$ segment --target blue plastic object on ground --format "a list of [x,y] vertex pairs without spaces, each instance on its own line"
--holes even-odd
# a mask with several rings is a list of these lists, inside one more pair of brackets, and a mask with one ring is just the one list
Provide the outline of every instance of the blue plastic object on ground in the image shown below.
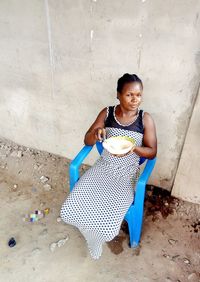
[[[145,192],[146,185],[149,178],[151,174],[156,162],[156,158],[149,160],[151,159],[140,158],[140,165],[146,161],[145,167],[142,173],[139,178],[135,188],[135,197],[133,202],[125,216],[125,220],[127,221],[129,229],[130,242],[130,246],[134,248],[137,247],[140,241],[143,219],[144,204]],[[85,158],[87,157],[91,150],[92,150],[93,146],[84,146],[82,149],[71,163],[69,168],[70,186],[70,193],[75,185],[79,178],[79,170],[80,166]],[[95,144],[100,155],[103,150],[102,143],[98,142]]]

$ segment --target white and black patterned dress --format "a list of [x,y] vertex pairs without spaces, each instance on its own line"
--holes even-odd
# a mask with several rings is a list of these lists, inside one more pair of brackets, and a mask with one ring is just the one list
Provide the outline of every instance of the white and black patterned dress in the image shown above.
[[[75,186],[64,203],[61,210],[61,218],[68,224],[76,226],[86,239],[91,256],[95,259],[100,258],[102,251],[102,244],[107,241],[111,241],[119,233],[120,227],[126,213],[133,201],[134,197],[134,187],[137,179],[139,168],[139,156],[133,153],[123,157],[114,156],[104,149],[101,156],[91,168],[84,173]],[[135,139],[137,146],[142,146],[143,134],[143,110],[139,111],[137,118],[133,123],[126,126],[121,125],[115,116],[115,107],[108,107],[107,116],[105,123],[107,138],[114,136],[128,136]]]

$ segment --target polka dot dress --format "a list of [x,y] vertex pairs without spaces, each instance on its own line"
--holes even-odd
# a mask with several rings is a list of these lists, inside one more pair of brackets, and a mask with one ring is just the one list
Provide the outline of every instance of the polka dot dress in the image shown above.
[[[120,227],[126,213],[134,199],[134,187],[139,174],[139,156],[133,153],[123,157],[118,157],[111,155],[108,151],[103,150],[102,155],[90,169],[86,171],[76,184],[64,203],[61,210],[61,217],[63,221],[77,227],[86,239],[90,253],[93,259],[98,259],[102,253],[102,244],[107,241],[111,241],[119,233]],[[114,115],[114,107],[109,107],[108,110],[107,120],[105,124],[107,138],[114,136],[128,136],[134,138],[138,147],[142,145],[143,133],[131,130],[130,125],[128,127],[119,124]],[[132,129],[138,128],[138,123],[142,117],[141,113],[132,125]]]

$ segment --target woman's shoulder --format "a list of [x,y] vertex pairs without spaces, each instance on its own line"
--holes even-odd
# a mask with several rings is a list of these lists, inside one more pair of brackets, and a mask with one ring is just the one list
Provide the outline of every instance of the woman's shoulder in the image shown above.
[[153,118],[151,114],[145,111],[143,111],[143,123],[144,127],[147,126],[153,122],[154,122]]
[[152,118],[151,114],[143,110],[142,109],[143,117],[149,119],[147,118],[151,118],[152,120]]

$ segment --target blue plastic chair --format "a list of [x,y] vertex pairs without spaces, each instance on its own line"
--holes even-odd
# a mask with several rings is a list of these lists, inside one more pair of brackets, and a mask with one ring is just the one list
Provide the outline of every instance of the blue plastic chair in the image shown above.
[[[144,204],[145,192],[146,185],[149,178],[151,174],[156,162],[156,158],[150,160],[150,159],[140,158],[140,165],[146,161],[145,167],[142,173],[139,178],[135,188],[135,194],[134,201],[127,212],[124,219],[127,221],[129,230],[130,242],[130,247],[135,248],[139,245],[141,235],[143,219]],[[71,192],[75,184],[79,179],[79,168],[83,161],[88,155],[94,146],[84,146],[82,149],[71,163],[69,168],[70,186],[70,192]],[[95,143],[100,156],[103,150],[102,143],[99,142]]]

